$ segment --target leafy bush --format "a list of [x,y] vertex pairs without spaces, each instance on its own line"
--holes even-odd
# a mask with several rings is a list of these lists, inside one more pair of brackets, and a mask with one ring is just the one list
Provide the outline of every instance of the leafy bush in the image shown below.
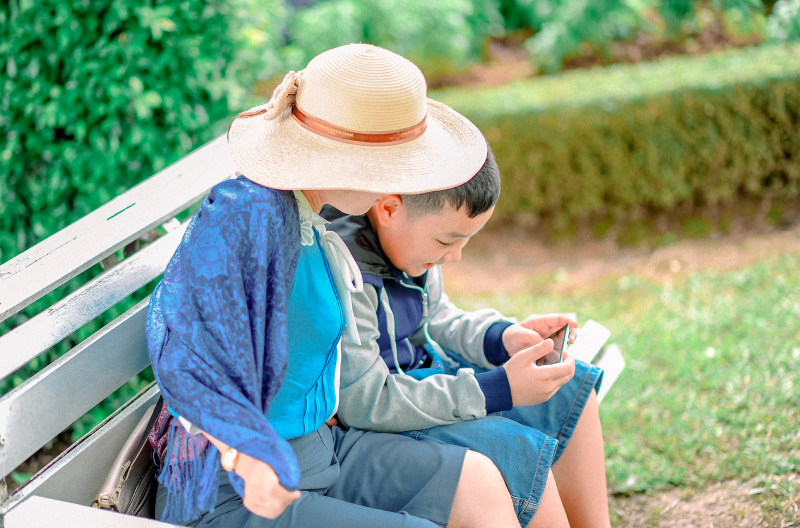
[[714,9],[721,13],[725,29],[732,35],[752,35],[754,34],[763,35],[765,23],[765,14],[766,4],[759,0],[712,0],[711,4]]
[[766,40],[773,42],[781,42],[800,41],[800,0],[780,0],[773,5],[773,10],[767,22],[766,35]]
[[400,5],[390,0],[326,0],[299,9],[288,19],[286,29],[286,45],[282,52],[285,68],[301,68],[318,53],[337,46],[353,42],[367,42],[393,50],[419,65],[427,75],[461,69],[469,62],[480,58],[484,37],[503,32],[502,20],[496,1],[478,2],[471,0],[449,0],[438,2],[422,0],[410,0]]
[[[13,0],[0,6],[0,117],[0,216],[0,263],[7,260],[93,210],[221,132],[257,74],[264,42],[252,38],[253,30],[267,28],[279,15],[265,8],[255,14],[255,0],[198,0],[63,2]],[[0,385],[2,393],[113,318],[111,313],[89,324],[56,349],[31,363],[13,380]],[[37,313],[102,271],[98,265],[27,309],[28,316]],[[0,323],[0,332],[6,331],[27,316]],[[115,308],[121,314],[131,303]],[[134,300],[143,298],[148,292],[142,292]]]
[[0,263],[77,219],[222,131],[218,122],[229,119],[256,73],[239,50],[248,48],[240,32],[243,6],[254,1],[183,0],[62,2],[57,0],[30,1],[12,0],[0,7],[0,138],[0,195],[4,196],[0,219]]
[[[561,69],[565,59],[577,56],[588,47],[592,47],[607,55],[613,42],[632,38],[641,23],[641,12],[631,8],[625,0],[594,0],[592,1],[560,2],[551,2],[551,7],[539,30],[526,44],[536,67],[543,72],[552,73]],[[535,9],[536,2],[530,8]]]
[[505,86],[485,89],[463,88],[446,90],[431,94],[470,117],[489,138],[501,169],[504,188],[496,214],[497,220],[525,219],[532,224],[545,225],[553,234],[574,232],[582,226],[592,226],[600,235],[607,226],[634,221],[644,211],[669,213],[676,207],[692,210],[706,210],[750,197],[778,203],[800,198],[800,136],[800,48],[797,44],[724,51],[699,57],[677,57],[646,64],[614,66],[516,82]]

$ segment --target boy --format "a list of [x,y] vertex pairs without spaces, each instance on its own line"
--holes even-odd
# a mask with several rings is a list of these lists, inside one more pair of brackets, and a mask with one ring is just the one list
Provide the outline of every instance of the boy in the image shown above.
[[577,323],[562,315],[533,316],[516,324],[490,309],[466,313],[450,303],[443,291],[440,263],[459,261],[464,244],[484,226],[492,214],[500,189],[499,171],[490,149],[482,169],[470,180],[457,188],[418,195],[385,195],[363,216],[344,216],[330,210],[323,212],[356,258],[364,278],[364,291],[352,297],[361,344],[344,343],[338,418],[347,426],[390,432],[464,446],[487,455],[499,467],[510,490],[521,525],[555,525],[566,514],[571,526],[609,526],[602,439],[596,396],[602,377],[601,369],[567,357],[560,363],[539,368],[534,361],[553,349],[552,341],[542,339],[566,323],[574,329]]

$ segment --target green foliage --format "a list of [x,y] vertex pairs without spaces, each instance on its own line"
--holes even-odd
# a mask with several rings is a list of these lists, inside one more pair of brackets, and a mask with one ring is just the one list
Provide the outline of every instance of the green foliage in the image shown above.
[[0,152],[0,263],[77,219],[224,130],[217,123],[228,119],[244,92],[241,86],[253,79],[252,66],[238,57],[238,50],[248,48],[239,35],[242,1],[192,0],[66,2],[10,0],[0,7],[0,135],[3,140]]
[[531,0],[501,0],[500,5],[500,12],[503,17],[505,27],[507,31],[524,30],[537,30],[553,15],[554,11],[558,8],[559,2],[547,0],[543,1]]
[[417,64],[428,74],[440,73],[462,68],[471,60],[479,59],[485,36],[502,34],[502,21],[496,1],[480,2],[469,0],[451,0],[436,2],[421,0],[410,0],[400,5],[390,0],[326,0],[298,10],[288,21],[286,28],[286,45],[282,53],[287,68],[301,68],[313,57],[324,50],[352,42],[368,42],[390,49],[408,58]]
[[722,21],[723,26],[728,33],[735,36],[762,34],[765,16],[768,6],[759,0],[674,0],[667,2],[654,2],[656,8],[664,23],[664,31],[668,39],[679,42],[696,35],[704,26],[718,18]]
[[74,423],[71,427],[71,434],[73,442],[81,438],[93,428],[104,420],[114,411],[127,402],[150,384],[154,379],[152,370],[149,366],[145,371],[138,376],[130,380],[108,397],[100,404],[96,406]]
[[735,37],[757,37],[763,34],[766,6],[757,0],[677,0],[666,2],[657,2],[649,0],[615,0],[560,2],[556,1],[506,0],[501,4],[501,11],[506,17],[506,30],[522,27],[535,33],[525,44],[536,70],[546,73],[553,73],[561,70],[567,61],[586,55],[610,57],[614,43],[629,41],[638,36],[646,35],[655,42],[682,44],[693,41],[706,26],[720,22],[728,34]]
[[732,35],[752,35],[754,34],[763,35],[765,23],[765,5],[759,0],[712,0],[711,4],[721,13],[725,29]]
[[696,0],[671,0],[673,1],[661,2],[658,3],[658,11],[664,21],[667,35],[673,38],[681,36],[684,31],[684,25],[689,21],[694,22],[695,6]]
[[[640,27],[642,13],[631,8],[625,0],[591,0],[593,1],[553,2],[540,28],[534,36],[526,42],[526,47],[532,57],[535,67],[541,71],[551,73],[559,71],[567,58],[579,56],[585,48],[593,48],[608,56],[610,52],[610,46],[612,42],[630,39]],[[541,12],[541,5],[537,1],[530,8]]]
[[678,57],[647,64],[615,66],[522,81],[495,88],[457,88],[431,94],[466,115],[482,129],[492,145],[502,173],[504,189],[495,214],[498,220],[522,219],[546,228],[553,236],[577,231],[578,227],[637,222],[643,210],[668,214],[675,208],[701,210],[737,203],[743,196],[777,202],[800,197],[800,135],[800,49],[796,44],[725,51],[698,57]]
[[772,13],[768,19],[766,31],[766,40],[773,42],[787,42],[800,40],[800,0],[779,0],[773,7]]

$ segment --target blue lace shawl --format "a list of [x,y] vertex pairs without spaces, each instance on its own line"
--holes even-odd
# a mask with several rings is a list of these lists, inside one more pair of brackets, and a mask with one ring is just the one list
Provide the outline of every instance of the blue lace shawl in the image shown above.
[[[301,477],[296,457],[287,442],[277,435],[265,417],[271,401],[284,379],[288,356],[287,305],[300,248],[300,240],[297,204],[291,193],[265,188],[241,177],[216,185],[196,213],[151,298],[146,325],[146,334],[153,370],[167,405],[199,428],[244,453],[272,465],[284,487],[296,490]],[[175,420],[164,420],[160,434],[168,439],[159,452],[162,467],[157,478],[168,490],[167,506],[161,519],[172,523],[197,518],[201,512],[213,510],[218,484],[216,474],[219,452],[200,435],[192,437]],[[235,490],[244,496],[243,480],[233,473],[229,475]]]

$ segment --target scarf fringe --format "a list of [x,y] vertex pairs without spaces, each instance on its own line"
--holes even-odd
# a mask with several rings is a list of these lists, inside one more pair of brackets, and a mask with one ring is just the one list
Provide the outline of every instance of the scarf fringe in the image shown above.
[[162,459],[163,466],[158,475],[158,482],[167,489],[167,501],[161,516],[162,521],[174,524],[197,519],[200,515],[214,510],[219,485],[217,471],[219,464],[219,451],[202,435],[192,436],[174,419],[169,426],[166,450]]

